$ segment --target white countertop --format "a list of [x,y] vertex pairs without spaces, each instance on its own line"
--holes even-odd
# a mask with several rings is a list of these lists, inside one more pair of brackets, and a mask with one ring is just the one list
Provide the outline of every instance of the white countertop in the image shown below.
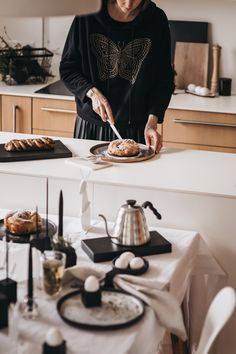
[[[172,96],[169,108],[174,109],[179,109],[210,112],[221,113],[236,114],[236,95],[228,96],[220,96],[212,98],[204,97],[200,97],[189,94],[183,93],[179,93]],[[68,96],[45,94],[35,93],[35,91],[40,89],[45,86],[58,80],[59,79],[55,77],[44,84],[30,85],[7,85],[3,82],[0,82],[0,95],[5,95],[22,96],[42,98],[56,99],[74,101],[74,96]]]
[[221,113],[236,114],[236,95],[228,96],[204,97],[194,95],[185,93],[177,93],[172,96],[169,106],[170,109],[190,110],[208,112]]
[[[232,197],[236,197],[236,154],[193,150],[184,150],[169,148],[163,148],[160,154],[150,160],[137,163],[116,163],[111,167],[91,172],[89,180],[91,183],[112,185],[117,186],[127,186],[148,189],[173,191]],[[55,159],[53,160],[46,160],[0,163],[0,173],[7,173],[21,175],[58,178],[68,180],[81,180],[81,169],[77,166],[72,165],[68,163],[68,159]],[[100,142],[96,141],[60,138],[76,156],[87,156],[91,147]],[[8,133],[0,132],[0,143],[6,142],[13,138],[33,137],[30,135]]]
[[30,97],[56,99],[74,101],[74,96],[70,96],[58,95],[46,94],[36,93],[34,92],[58,80],[59,79],[55,77],[52,79],[48,80],[48,82],[43,84],[38,84],[30,85],[32,84],[26,85],[7,85],[3,82],[0,82],[0,95],[23,96],[26,97]]

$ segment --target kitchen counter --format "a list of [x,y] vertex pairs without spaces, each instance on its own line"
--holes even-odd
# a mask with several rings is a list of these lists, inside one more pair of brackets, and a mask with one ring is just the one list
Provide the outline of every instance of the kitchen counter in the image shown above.
[[[179,94],[172,95],[171,101],[169,107],[171,109],[190,110],[197,111],[221,113],[236,114],[236,95],[228,96],[220,96],[212,98],[194,96],[194,95],[182,93],[177,93]],[[57,99],[65,100],[74,101],[74,97],[70,96],[35,93],[38,90],[58,80],[58,78],[53,78],[45,84],[29,85],[7,85],[0,81],[0,95],[6,95],[21,96],[42,98]]]
[[25,85],[7,85],[3,82],[0,82],[0,95],[22,96],[27,97],[45,98],[65,100],[74,101],[74,97],[73,96],[63,95],[55,95],[49,94],[35,93],[35,91],[37,91],[46,86],[57,81],[59,79],[55,77],[55,78],[48,80],[48,82],[43,84]]
[[[93,183],[121,186],[170,191],[177,191],[201,194],[236,197],[236,154],[221,153],[204,151],[190,150],[181,150],[170,148],[163,148],[160,154],[147,161],[136,163],[119,163],[115,164],[111,167],[97,171],[92,171],[90,176],[89,181]],[[56,159],[52,160],[24,161],[20,162],[0,163],[0,173],[8,173],[18,175],[59,178],[64,180],[77,181],[81,178],[80,169],[68,163],[68,159]],[[75,156],[87,156],[91,147],[99,142],[97,141],[60,138]],[[32,137],[31,135],[26,135],[0,132],[0,142],[3,143],[15,138]]]
[[[21,162],[0,163],[0,184],[1,208],[12,209],[25,208],[35,210],[36,204],[40,213],[45,213],[46,176],[48,177],[49,185],[49,213],[57,214],[60,189],[63,190],[64,208],[64,215],[77,217],[81,215],[81,207],[80,182],[82,178],[88,178],[87,190],[88,198],[91,202],[91,217],[97,219],[98,214],[102,214],[112,221],[116,220],[117,214],[120,207],[128,199],[135,199],[139,205],[149,199],[162,215],[162,220],[157,220],[150,210],[145,211],[148,225],[158,227],[165,227],[186,230],[197,230],[207,243],[211,251],[229,277],[229,284],[236,288],[236,274],[235,267],[236,247],[235,240],[236,220],[235,216],[236,204],[236,154],[223,153],[193,150],[181,150],[170,148],[163,148],[160,154],[150,160],[138,163],[119,163],[104,169],[83,173],[81,169],[68,163],[68,159],[45,160]],[[235,333],[236,327],[236,315],[234,315],[217,354],[224,352],[234,354],[236,343]],[[88,155],[90,147],[99,142],[95,141],[60,138],[75,155],[84,156]],[[0,137],[0,142],[3,143],[13,138],[33,137],[32,136],[1,132]]]

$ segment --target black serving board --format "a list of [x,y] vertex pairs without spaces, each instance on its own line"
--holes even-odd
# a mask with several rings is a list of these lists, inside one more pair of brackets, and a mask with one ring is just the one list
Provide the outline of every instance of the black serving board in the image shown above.
[[55,143],[54,149],[50,150],[40,151],[19,151],[9,152],[4,149],[4,144],[0,144],[0,162],[26,161],[30,160],[51,159],[61,158],[72,157],[72,152],[59,140],[55,140],[54,139]]
[[172,247],[171,243],[167,240],[160,234],[156,231],[150,231],[151,240],[147,244],[140,246],[121,246],[113,243],[109,237],[96,238],[90,239],[83,239],[81,242],[81,246],[87,255],[91,258],[93,262],[101,262],[111,260],[115,257],[126,251],[131,251],[137,256],[153,255],[154,254],[168,253],[172,251]]

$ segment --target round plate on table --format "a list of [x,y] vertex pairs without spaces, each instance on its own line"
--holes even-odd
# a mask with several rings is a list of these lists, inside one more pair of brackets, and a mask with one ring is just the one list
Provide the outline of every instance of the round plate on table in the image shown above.
[[102,302],[101,306],[92,307],[86,308],[82,302],[81,291],[75,291],[64,296],[58,301],[57,306],[58,313],[65,322],[75,327],[79,327],[89,329],[96,329],[100,330],[121,328],[132,324],[140,319],[144,313],[144,304],[137,298],[130,294],[114,289],[102,289]]
[[102,160],[112,162],[123,163],[138,162],[150,159],[154,156],[155,156],[155,152],[150,148],[143,144],[139,144],[140,149],[140,153],[139,154],[135,156],[125,157],[118,156],[114,156],[108,153],[107,150],[109,143],[102,143],[92,146],[90,149],[91,154],[95,155],[100,155],[102,159]]
[[[20,235],[9,233],[8,234],[9,241],[11,241],[15,243],[29,243],[30,237],[32,235],[37,235],[35,234],[22,234]],[[56,232],[57,231],[57,227],[55,223],[50,220],[48,220],[48,233],[49,237],[53,236]],[[46,221],[43,217],[42,220],[42,229],[40,233],[39,234],[39,239],[44,239],[46,236]],[[2,221],[0,223],[0,241],[6,234],[6,229],[2,219]]]

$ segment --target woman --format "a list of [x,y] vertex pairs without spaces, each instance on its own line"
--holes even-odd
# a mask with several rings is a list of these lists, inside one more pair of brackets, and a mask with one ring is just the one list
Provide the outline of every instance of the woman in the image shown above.
[[157,131],[157,123],[162,124],[166,108],[167,108],[174,88],[170,54],[170,36],[168,22],[165,13],[149,0],[103,0],[101,10],[98,14],[82,17],[75,17],[69,32],[65,45],[60,65],[60,72],[62,81],[75,96],[78,114],[76,122],[74,137],[78,138],[103,140],[110,141],[116,138],[107,121],[115,124],[122,138],[131,138],[138,142],[145,143],[150,146],[158,153],[162,145],[161,137]]

